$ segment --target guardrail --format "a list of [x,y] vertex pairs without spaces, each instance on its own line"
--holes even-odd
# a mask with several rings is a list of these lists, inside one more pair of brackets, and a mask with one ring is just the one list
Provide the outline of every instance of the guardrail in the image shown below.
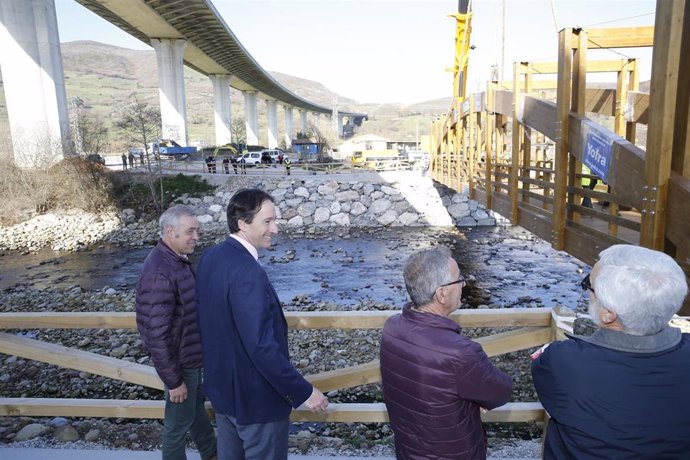
[[[507,310],[488,309],[462,310],[450,316],[464,327],[509,327],[509,331],[482,337],[477,340],[489,357],[533,348],[563,337],[563,331],[571,331],[574,314],[566,309],[533,309]],[[11,355],[81,371],[159,390],[164,388],[153,367],[0,331],[0,353]],[[157,418],[163,418],[163,401],[39,398],[4,397],[0,396],[0,416],[43,416]],[[127,312],[73,313],[42,312],[38,313],[0,313],[0,329],[10,330],[33,329],[136,329],[135,314]],[[366,311],[330,312],[285,312],[290,329],[380,329],[388,318],[398,311]],[[387,422],[388,418],[384,403],[343,403],[330,405],[327,412],[318,414],[303,410],[293,411],[291,418],[295,421],[328,422]],[[380,381],[379,361],[374,360],[368,363],[306,376],[308,380],[323,392],[345,389]],[[481,416],[485,422],[525,422],[544,421],[545,413],[537,401],[510,403]]]

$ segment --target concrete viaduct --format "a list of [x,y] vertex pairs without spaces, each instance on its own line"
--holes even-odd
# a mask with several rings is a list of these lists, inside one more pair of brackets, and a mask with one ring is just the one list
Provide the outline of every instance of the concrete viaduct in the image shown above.
[[[257,100],[265,99],[269,147],[276,147],[279,142],[277,108],[279,103],[283,105],[285,116],[284,139],[289,146],[293,135],[293,109],[299,110],[301,131],[306,131],[307,114],[337,116],[339,136],[342,132],[344,117],[351,124],[361,124],[367,114],[342,112],[306,100],[289,91],[269,75],[243,47],[209,0],[75,0],[80,4],[154,48],[157,58],[163,137],[187,146],[187,118],[183,68],[185,64],[209,77],[213,83],[216,141],[218,145],[231,142],[230,86],[244,94],[247,144],[258,144],[258,119]],[[15,163],[21,166],[34,166],[39,156],[58,159],[71,152],[67,105],[58,29],[54,0],[1,0],[0,5],[0,64],[4,85]]]

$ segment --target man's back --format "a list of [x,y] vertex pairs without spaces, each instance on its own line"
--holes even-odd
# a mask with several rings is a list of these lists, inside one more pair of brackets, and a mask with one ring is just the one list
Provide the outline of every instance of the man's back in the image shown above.
[[459,325],[447,318],[405,308],[402,314],[391,318],[385,323],[381,348],[381,368],[384,396],[395,435],[397,457],[401,459],[437,458],[442,459],[484,459],[486,448],[479,407],[492,409],[509,401],[512,385],[510,377],[495,369],[478,344],[461,335]]
[[[625,338],[625,334],[603,330],[605,346],[578,339],[552,343],[533,365],[535,386],[543,405],[553,418],[549,426],[546,439],[545,458],[562,458],[569,455],[584,459],[666,459],[687,458],[690,448],[690,401],[687,397],[687,391],[690,386],[690,335],[684,333],[676,343],[662,350],[623,351],[608,347],[619,337]],[[681,334],[670,328],[662,335]],[[603,335],[601,330],[593,339],[594,343]]]

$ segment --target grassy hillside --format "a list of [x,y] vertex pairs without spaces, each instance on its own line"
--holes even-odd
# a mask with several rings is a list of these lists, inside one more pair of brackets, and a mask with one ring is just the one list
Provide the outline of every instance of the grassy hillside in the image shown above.
[[[131,50],[89,41],[62,43],[62,50],[66,88],[68,98],[77,97],[83,99],[90,112],[103,118],[110,127],[120,115],[133,95],[158,107],[158,79],[155,52]],[[395,140],[414,140],[418,127],[420,135],[428,133],[431,120],[435,114],[445,111],[451,101],[431,101],[408,106],[400,104],[358,104],[352,99],[334,93],[320,83],[276,72],[270,72],[276,80],[291,91],[309,100],[330,107],[337,96],[339,110],[363,112],[370,113],[370,121],[365,123],[358,133],[373,133]],[[208,78],[189,68],[185,70],[189,141],[213,144],[215,139],[213,120],[213,99],[212,84]],[[231,89],[232,118],[243,119],[244,103],[240,92]],[[260,143],[267,143],[266,135],[264,105],[259,103]],[[111,129],[111,150],[120,150],[127,147],[118,133]],[[323,132],[333,128],[325,117],[321,117],[320,127]],[[283,112],[279,108],[279,130],[284,127]],[[295,113],[295,128],[297,131],[298,117]]]

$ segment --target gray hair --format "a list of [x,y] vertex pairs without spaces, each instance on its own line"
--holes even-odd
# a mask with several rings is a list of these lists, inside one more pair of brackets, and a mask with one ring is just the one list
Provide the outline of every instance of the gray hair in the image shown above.
[[159,225],[160,229],[159,234],[162,239],[165,235],[165,230],[167,227],[171,227],[175,228],[178,224],[181,217],[187,216],[196,218],[196,215],[193,209],[187,206],[179,205],[171,207],[161,214],[159,221]]
[[667,326],[672,317],[680,308],[688,292],[688,285],[684,272],[674,259],[664,253],[633,245],[614,245],[601,252],[598,263],[598,274],[593,280],[593,287],[596,297],[605,308],[616,313],[625,332],[634,335],[650,335],[658,332]]
[[406,287],[409,295],[414,305],[420,307],[429,304],[432,300],[436,289],[443,284],[451,282],[451,276],[448,265],[451,252],[447,247],[441,246],[423,250],[412,255],[406,263],[403,274]]

